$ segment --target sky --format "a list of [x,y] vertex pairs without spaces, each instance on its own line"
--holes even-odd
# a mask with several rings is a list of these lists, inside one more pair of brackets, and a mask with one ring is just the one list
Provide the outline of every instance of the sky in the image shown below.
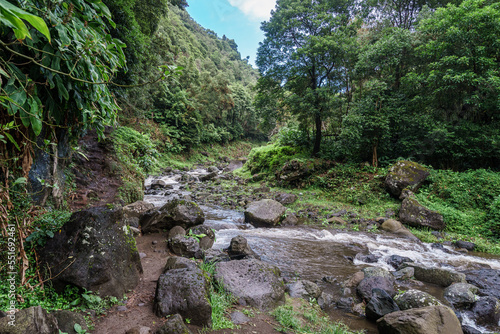
[[269,20],[271,11],[275,6],[275,0],[187,0],[189,7],[186,8],[191,17],[205,28],[215,31],[220,38],[225,34],[227,38],[234,39],[243,58],[250,56],[249,62],[255,67],[256,54],[259,43],[264,40],[264,35],[260,28],[261,22]]

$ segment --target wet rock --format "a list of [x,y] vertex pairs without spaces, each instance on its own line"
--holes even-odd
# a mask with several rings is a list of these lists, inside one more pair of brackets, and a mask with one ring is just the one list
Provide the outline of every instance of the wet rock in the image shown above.
[[290,297],[295,298],[301,298],[307,300],[313,299],[317,299],[321,294],[321,290],[318,285],[310,281],[306,280],[299,280],[287,286]]
[[398,221],[392,219],[388,219],[381,224],[380,229],[397,235],[415,241],[419,241],[419,239],[415,236],[405,227]]
[[208,181],[214,179],[218,174],[218,172],[214,172],[216,171],[212,172],[211,172],[205,175],[200,175],[199,178],[200,181]]
[[385,180],[385,184],[390,193],[397,197],[401,195],[402,190],[408,187],[414,191],[416,191],[423,182],[428,177],[430,173],[426,168],[422,166],[417,163],[410,161],[400,161],[390,168]]
[[168,239],[171,239],[177,236],[182,236],[182,237],[186,236],[186,231],[183,227],[179,226],[176,226],[171,229],[170,230],[168,234]]
[[178,314],[176,314],[170,317],[169,317],[167,321],[159,328],[153,333],[155,334],[192,334],[192,333],[189,329],[184,323],[182,316]]
[[418,290],[411,289],[399,295],[394,298],[395,301],[401,310],[405,310],[424,307],[430,306],[443,305],[440,301],[431,295],[425,292]]
[[151,328],[143,326],[138,326],[134,327],[125,332],[125,334],[150,334],[151,332]]
[[321,309],[325,310],[336,306],[336,303],[334,298],[333,295],[325,292],[322,292],[320,296],[318,297],[317,302]]
[[297,200],[297,196],[295,194],[283,193],[280,193],[276,194],[274,199],[284,205],[288,205],[293,203]]
[[286,210],[286,209],[283,205],[276,201],[268,199],[264,199],[256,202],[251,203],[248,207],[245,212],[245,222],[253,225],[257,227],[272,227],[278,225],[281,221]]
[[440,250],[441,251],[448,254],[451,254],[452,252],[446,248],[445,248],[443,244],[439,243],[432,243],[431,246],[431,248]]
[[236,325],[238,325],[248,323],[251,319],[241,312],[237,311],[230,313],[231,321]]
[[281,222],[281,226],[295,226],[299,224],[299,220],[298,219],[294,214],[288,213],[283,221]]
[[492,296],[480,297],[475,303],[472,310],[474,317],[478,324],[483,325],[491,325],[498,326],[500,318],[500,301]]
[[365,306],[364,302],[362,302],[360,303],[354,304],[352,308],[352,313],[360,316],[361,317],[365,317]]
[[394,282],[394,278],[392,274],[387,270],[383,268],[375,267],[367,267],[362,270],[365,278],[374,277],[383,277],[388,279],[393,282]]
[[351,311],[354,305],[354,299],[351,297],[343,297],[345,298],[340,298],[340,300],[338,300],[336,304],[338,308],[343,310],[350,311]]
[[380,333],[395,334],[449,334],[453,333],[460,334],[462,333],[460,322],[452,310],[445,306],[439,305],[394,312],[386,315],[377,321],[377,327]]
[[455,283],[447,287],[444,291],[444,296],[453,306],[461,308],[467,308],[473,304],[476,300],[476,295],[478,288],[473,285],[466,283]]
[[449,286],[454,283],[465,283],[465,275],[454,271],[449,269],[439,268],[428,268],[417,264],[405,262],[401,267],[413,267],[415,272],[414,273],[415,278],[420,281],[434,284],[439,285],[445,287]]
[[215,166],[211,166],[207,168],[207,170],[209,173],[218,172],[219,172],[219,168],[218,168]]
[[39,251],[41,268],[50,268],[52,284],[57,291],[63,291],[68,284],[72,284],[80,288],[96,292],[103,296],[114,296],[121,299],[125,292],[136,287],[139,282],[142,266],[133,235],[123,221],[123,213],[121,209],[112,210],[102,207],[98,207],[74,213],[69,220],[53,238],[47,240],[45,247]]
[[197,267],[197,263],[193,260],[184,257],[176,256],[172,256],[167,258],[167,261],[162,273],[163,274],[165,274],[168,270],[177,269],[193,269]]
[[193,257],[199,259],[203,258],[203,252],[200,247],[199,243],[197,239],[192,237],[185,237],[178,235],[168,240],[168,246],[173,253],[177,255],[187,257],[189,258]]
[[88,328],[85,319],[81,314],[67,310],[61,310],[50,313],[55,317],[57,321],[59,330],[68,334],[78,334],[74,328],[75,324],[78,324],[84,330],[88,330]]
[[209,227],[205,225],[198,225],[190,229],[190,234],[196,236],[197,239],[199,239],[199,245],[201,249],[205,250],[210,249],[213,245],[215,241],[215,234],[213,230]]
[[227,291],[231,293],[239,300],[240,304],[244,304],[263,309],[270,309],[284,303],[285,295],[285,291],[284,286],[280,278],[280,272],[277,267],[255,259],[224,262],[216,263],[215,279],[224,286]]
[[384,290],[392,297],[396,295],[396,290],[395,292],[393,280],[389,279],[389,278],[377,276],[372,277],[364,278],[357,287],[356,291],[361,298],[367,301],[371,300],[372,294],[372,290],[376,288]]
[[462,325],[462,328],[463,334],[484,334],[481,331],[477,330],[474,328],[466,325]]
[[414,197],[407,197],[402,203],[399,213],[400,221],[411,226],[418,227],[427,227],[436,230],[443,230],[446,226],[442,215],[435,211],[430,210],[425,207],[418,202]]
[[370,320],[375,321],[387,314],[400,310],[398,306],[387,292],[383,290],[375,288],[372,292],[372,297],[366,307],[365,311],[367,319]]
[[211,314],[212,310],[208,298],[208,283],[202,271],[196,267],[192,269],[172,269],[161,275],[158,280],[154,302],[154,313],[160,317],[164,317],[168,315],[179,314],[185,318],[189,318],[194,325],[203,326],[211,326]]
[[500,289],[498,288],[500,285],[500,271],[492,269],[481,269],[479,270],[470,270],[462,272],[466,275],[466,281],[471,284],[479,288],[479,294],[483,296],[492,296],[500,300]]
[[367,263],[377,263],[380,258],[380,257],[373,255],[375,254],[370,254],[366,255],[361,253],[357,253],[355,257],[356,260]]
[[231,260],[240,260],[246,258],[246,259],[250,258],[254,258],[260,260],[260,256],[259,256],[252,250],[248,244],[247,239],[241,236],[236,236],[231,239],[230,245],[227,252]]
[[413,260],[407,257],[403,257],[398,255],[392,255],[385,261],[395,269],[398,269],[401,265],[402,263],[407,262],[414,262]]
[[218,249],[210,249],[205,251],[204,258],[204,262],[207,263],[223,262],[230,261],[230,258],[228,254]]
[[465,249],[469,251],[474,251],[476,245],[474,243],[465,241],[464,241],[459,240],[454,243],[457,248],[460,248]]
[[[47,313],[41,306],[37,306],[21,310],[17,312],[12,317],[9,315],[0,319],[0,333],[13,334],[53,334],[58,333],[58,326],[56,318],[51,314]],[[9,322],[14,320],[14,325],[13,327]]]
[[352,277],[345,281],[343,285],[346,288],[354,288],[358,286],[361,281],[365,278],[364,272],[360,271],[360,272],[355,273]]
[[393,275],[396,279],[401,280],[406,280],[411,279],[414,275],[414,269],[411,267],[406,267],[408,268],[404,268],[393,273]]
[[169,230],[176,226],[180,226],[186,229],[203,223],[205,219],[204,213],[196,203],[183,200],[176,199],[167,203],[159,209],[152,209],[143,214],[140,220],[140,224],[142,228],[143,233],[150,233],[159,232],[166,229]]

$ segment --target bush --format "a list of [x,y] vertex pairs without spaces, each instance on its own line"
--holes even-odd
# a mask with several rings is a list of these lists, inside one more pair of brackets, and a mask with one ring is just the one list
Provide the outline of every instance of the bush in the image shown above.
[[276,144],[272,144],[266,146],[255,148],[250,152],[245,168],[249,169],[252,174],[263,172],[269,172],[273,173],[285,163],[293,158],[304,156],[303,152],[299,149],[288,146],[280,146]]

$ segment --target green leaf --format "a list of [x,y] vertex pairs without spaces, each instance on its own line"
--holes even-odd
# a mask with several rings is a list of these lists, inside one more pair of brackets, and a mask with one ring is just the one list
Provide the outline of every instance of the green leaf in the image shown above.
[[17,178],[14,182],[12,186],[14,186],[18,184],[26,184],[27,180],[25,177],[19,177],[21,178]]
[[35,100],[31,100],[30,105],[31,106],[30,111],[30,122],[33,130],[36,136],[37,136],[41,133],[42,127],[42,122],[39,115],[39,108],[38,104]]
[[31,37],[28,29],[25,24],[20,20],[23,19],[30,23],[33,27],[41,33],[51,42],[50,34],[49,30],[43,19],[37,16],[31,14],[25,11],[20,8],[15,6],[4,0],[0,0],[0,16],[2,16],[2,23],[5,20],[12,24],[11,27],[13,28],[17,38],[22,39],[26,37]]
[[20,148],[18,144],[14,139],[9,133],[4,133],[5,135],[14,146],[20,151]]

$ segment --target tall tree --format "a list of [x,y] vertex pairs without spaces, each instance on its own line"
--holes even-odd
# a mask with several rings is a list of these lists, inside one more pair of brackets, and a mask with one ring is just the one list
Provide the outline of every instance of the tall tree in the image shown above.
[[262,77],[259,84],[260,93],[265,95],[268,88],[286,90],[290,94],[283,94],[280,103],[282,107],[299,116],[302,122],[308,122],[312,118],[315,128],[314,155],[319,152],[321,143],[323,120],[331,111],[331,97],[345,89],[342,79],[343,60],[346,52],[344,46],[355,34],[354,24],[351,24],[353,3],[348,0],[317,0],[313,1],[289,0],[278,0],[276,7],[269,22],[264,22],[261,28],[265,33],[265,40],[261,44],[258,50],[257,61]]

